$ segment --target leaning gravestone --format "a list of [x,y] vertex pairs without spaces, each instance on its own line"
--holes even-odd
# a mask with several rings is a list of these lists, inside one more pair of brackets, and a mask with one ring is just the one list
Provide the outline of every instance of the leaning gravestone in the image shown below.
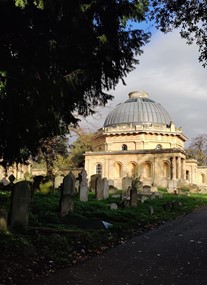
[[9,222],[12,229],[23,229],[28,226],[29,216],[29,207],[31,200],[31,193],[32,195],[31,187],[31,183],[27,181],[21,181],[14,184],[14,188],[13,188],[11,197],[10,216],[10,220]]
[[103,178],[102,180],[103,186],[103,198],[106,199],[109,197],[109,186],[107,178]]
[[87,172],[84,170],[82,170],[80,174],[81,175],[80,190],[80,201],[87,202],[88,200],[88,185]]
[[97,200],[102,200],[104,198],[103,193],[103,189],[104,191],[103,186],[103,182],[101,177],[98,177],[96,181],[95,194]]

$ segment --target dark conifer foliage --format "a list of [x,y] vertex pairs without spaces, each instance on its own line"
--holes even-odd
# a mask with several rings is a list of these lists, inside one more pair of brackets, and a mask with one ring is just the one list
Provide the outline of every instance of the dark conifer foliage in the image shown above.
[[105,0],[15,0],[0,0],[0,25],[1,29],[0,36],[0,157],[4,158],[5,163],[24,161],[31,155],[35,155],[41,139],[63,134],[67,129],[67,124],[76,124],[77,120],[73,112],[83,116],[91,114],[95,106],[106,104],[112,97],[108,92],[134,68],[138,61],[136,56],[141,54],[143,45],[148,41],[150,35],[142,30],[132,30],[128,24],[128,20],[133,20],[139,22],[145,19],[145,14],[147,10],[147,1]]

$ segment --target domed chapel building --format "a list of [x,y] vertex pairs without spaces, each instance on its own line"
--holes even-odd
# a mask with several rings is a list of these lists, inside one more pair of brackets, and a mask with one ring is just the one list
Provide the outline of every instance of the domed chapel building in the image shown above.
[[101,174],[102,178],[106,176],[110,183],[119,189],[122,189],[122,182],[124,177],[132,177],[139,176],[144,185],[149,185],[157,187],[167,187],[172,190],[177,187],[178,183],[195,183],[207,186],[207,167],[197,167],[197,163],[195,160],[187,161],[184,149],[184,144],[187,139],[183,133],[181,128],[176,127],[167,111],[158,103],[149,98],[148,94],[142,91],[129,93],[129,99],[115,107],[108,115],[105,120],[103,127],[95,133],[94,139],[93,152],[85,152],[85,170],[87,171],[89,179],[94,174]]

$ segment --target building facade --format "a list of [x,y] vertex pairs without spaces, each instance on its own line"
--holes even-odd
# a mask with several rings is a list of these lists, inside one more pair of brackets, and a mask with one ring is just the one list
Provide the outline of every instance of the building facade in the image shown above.
[[116,106],[108,115],[105,120],[103,127],[95,133],[93,151],[85,153],[85,168],[89,177],[94,174],[100,174],[108,179],[110,183],[119,189],[122,189],[122,182],[124,177],[131,177],[140,176],[141,180],[144,184],[159,187],[167,187],[171,189],[175,188],[180,184],[186,184],[193,183],[201,185],[205,188],[207,183],[207,167],[198,167],[195,160],[187,161],[184,148],[184,144],[187,139],[183,133],[181,128],[176,127],[167,111],[158,103],[149,98],[148,93],[141,91],[130,92],[128,100]]

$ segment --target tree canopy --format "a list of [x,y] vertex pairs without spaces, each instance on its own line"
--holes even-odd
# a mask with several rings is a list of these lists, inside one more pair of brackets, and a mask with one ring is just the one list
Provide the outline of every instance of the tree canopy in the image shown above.
[[143,21],[147,10],[147,1],[87,0],[1,0],[0,5],[0,24],[1,28],[0,39],[0,156],[8,163],[15,161],[23,161],[30,155],[35,155],[41,140],[66,133],[68,124],[77,124],[77,119],[74,115],[74,111],[83,117],[93,113],[94,106],[106,104],[112,97],[108,92],[133,69],[138,62],[136,56],[141,54],[143,45],[149,40],[149,34],[140,29],[134,30],[128,24],[128,20]]
[[98,105],[104,105],[113,98],[108,92],[116,86],[120,80],[124,81],[124,77],[135,68],[144,45],[149,41],[150,34],[141,29],[135,29],[131,23],[145,21],[147,18],[156,22],[157,27],[163,32],[167,32],[175,28],[180,28],[182,37],[186,38],[188,43],[196,42],[200,51],[199,59],[205,67],[207,60],[207,43],[206,39],[207,21],[206,15],[207,11],[206,1],[200,0],[159,1],[154,0],[36,0],[0,0],[0,25],[1,29],[0,38],[0,158],[4,163],[21,162],[25,161],[29,155],[36,155],[41,139],[46,139],[66,133],[68,124],[77,124],[76,112],[82,116],[86,116],[94,112],[94,107]]
[[186,150],[187,158],[194,159],[196,159],[198,163],[199,166],[202,166],[207,165],[207,134],[203,134],[196,136],[197,137],[191,139],[191,142],[189,146]]
[[166,33],[174,29],[179,28],[180,30],[181,37],[186,39],[188,44],[192,44],[194,41],[198,46],[200,54],[199,60],[203,65],[205,67],[207,63],[207,8],[207,4],[206,0],[160,0],[149,0],[150,4],[151,18],[156,22],[157,28]]

